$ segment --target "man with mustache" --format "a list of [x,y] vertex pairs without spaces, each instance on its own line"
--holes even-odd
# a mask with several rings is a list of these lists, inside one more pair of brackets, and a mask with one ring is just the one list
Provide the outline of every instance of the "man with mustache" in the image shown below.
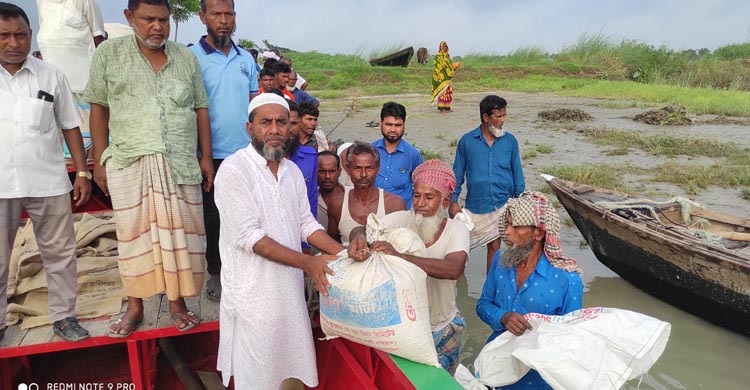
[[380,115],[380,127],[383,138],[373,142],[373,146],[378,150],[381,162],[375,185],[380,188],[399,196],[405,201],[407,209],[411,208],[412,196],[412,183],[411,176],[415,168],[424,162],[419,151],[406,141],[402,139],[405,131],[406,110],[403,105],[393,102],[383,104]]
[[346,156],[346,164],[345,168],[350,176],[353,184],[353,188],[346,188],[344,192],[333,196],[330,202],[328,213],[329,220],[328,227],[328,233],[335,239],[341,242],[346,246],[349,242],[350,233],[357,227],[365,225],[368,215],[374,213],[380,217],[393,212],[407,209],[402,198],[378,188],[374,184],[379,168],[379,154],[372,145],[361,141],[356,141],[348,149]]
[[[317,159],[317,152],[312,148],[300,144],[299,137],[300,126],[299,113],[299,107],[292,101],[286,101],[289,105],[290,117],[290,127],[289,146],[286,152],[286,157],[294,163],[299,168],[303,175],[307,192],[307,197],[313,217],[317,219],[318,207],[318,194],[317,171],[318,160]],[[313,254],[313,250],[307,243],[303,243],[302,246],[304,252],[308,254]]]
[[450,210],[451,218],[462,211],[458,201],[465,179],[467,186],[467,193],[464,211],[468,211],[474,226],[472,230],[472,247],[487,244],[486,266],[489,271],[492,258],[496,251],[500,249],[501,242],[496,227],[496,222],[499,217],[499,210],[509,198],[517,197],[524,191],[525,187],[518,142],[514,136],[503,129],[506,113],[507,100],[495,95],[488,95],[480,101],[480,126],[463,135],[458,143],[453,168],[458,181],[453,195]]
[[[204,191],[210,191],[213,181],[214,169],[208,108],[209,102],[201,75],[200,64],[191,50],[167,39],[170,31],[170,6],[168,0],[130,0],[124,14],[133,30],[132,35],[105,41],[95,53],[84,99],[91,103],[91,132],[94,145],[95,179],[100,188],[111,198],[116,219],[119,257],[118,266],[128,300],[126,313],[109,327],[109,336],[121,338],[131,334],[143,319],[143,298],[165,293],[169,301],[169,310],[176,328],[182,332],[200,324],[200,318],[186,307],[184,297],[198,296],[203,286],[206,241],[203,218],[201,184]],[[195,157],[199,147],[201,158]]]
[[430,160],[416,167],[412,175],[414,183],[413,196],[413,209],[409,211],[401,211],[386,215],[381,220],[388,228],[407,228],[417,233],[426,245],[426,256],[420,257],[396,252],[391,243],[380,241],[367,244],[364,227],[357,228],[352,233],[351,243],[348,249],[349,256],[356,260],[365,260],[371,250],[399,257],[418,266],[428,274],[427,286],[430,320],[435,345],[441,365],[453,375],[460,361],[460,343],[458,335],[465,328],[465,322],[456,305],[456,280],[463,274],[470,248],[470,234],[466,225],[447,216],[451,196],[456,183],[455,176],[451,168],[440,160]]
[[[253,57],[245,50],[235,44],[232,39],[232,35],[236,28],[236,16],[233,0],[201,0],[200,20],[207,27],[207,35],[201,37],[197,44],[191,47],[201,66],[201,73],[210,102],[209,111],[214,170],[217,171],[225,158],[248,145],[250,140],[244,126],[246,122],[244,118],[249,102],[258,93],[259,85]],[[203,207],[207,246],[206,251],[207,268],[209,275],[206,292],[210,300],[217,301],[221,298],[221,286],[220,282],[221,262],[218,245],[220,230],[219,214],[214,201],[213,189],[203,193]]]
[[[7,287],[11,255],[18,230],[22,209],[28,213],[41,256],[48,289],[49,318],[53,323],[53,332],[68,341],[79,341],[89,337],[89,332],[80,326],[75,316],[77,277],[76,254],[76,237],[71,210],[71,189],[76,206],[81,206],[89,200],[91,189],[91,175],[87,166],[80,128],[82,122],[73,93],[63,72],[54,66],[29,55],[32,42],[32,32],[27,14],[19,6],[0,1],[0,233],[0,234],[0,340],[4,336],[6,329]],[[71,151],[73,162],[78,172],[72,187],[63,157],[60,135],[60,130]]]
[[[581,271],[575,260],[565,257],[560,244],[560,222],[557,212],[545,196],[537,192],[524,192],[518,198],[510,199],[501,210],[499,222],[501,235],[506,241],[508,248],[495,254],[476,309],[477,314],[492,330],[488,343],[507,330],[517,336],[533,329],[523,315],[534,312],[549,315],[563,315],[582,308],[583,284],[579,275]],[[501,387],[505,389],[551,389],[535,370],[531,370],[515,384]]]
[[338,181],[342,171],[340,162],[340,158],[335,152],[329,151],[322,151],[317,155],[318,163],[317,173],[318,193],[318,204],[317,219],[319,223],[324,226],[328,226],[328,210],[331,199],[335,196],[344,192],[344,186]]
[[[220,309],[220,339],[217,367],[222,373],[225,387],[233,375],[235,389],[278,389],[283,381],[284,388],[302,389],[302,383],[309,387],[318,386],[315,352],[310,323],[304,297],[303,271],[312,278],[322,294],[327,294],[328,282],[325,275],[333,273],[326,263],[337,258],[332,255],[343,250],[343,246],[330,238],[310,213],[303,176],[295,164],[284,158],[289,146],[290,117],[286,100],[272,93],[263,93],[250,102],[247,128],[251,138],[251,145],[226,158],[216,178],[216,201],[222,221],[220,247],[223,262],[222,283],[224,289]],[[301,252],[301,238],[328,255],[311,256]]]
[[296,84],[298,80],[298,75],[296,71],[292,69],[290,75],[288,79],[288,83],[286,87],[287,91],[291,92],[293,95],[296,103],[300,104],[305,103],[309,103],[318,108],[320,104],[319,100],[309,94],[305,91],[297,87]]

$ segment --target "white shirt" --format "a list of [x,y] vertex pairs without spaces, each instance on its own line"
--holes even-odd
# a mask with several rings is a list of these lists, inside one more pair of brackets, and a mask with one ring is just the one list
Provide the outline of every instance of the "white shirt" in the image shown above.
[[[82,122],[74,97],[63,73],[55,67],[29,55],[23,66],[15,75],[11,75],[4,67],[0,66],[0,198],[5,199],[13,198],[58,196],[70,192],[72,188],[65,164],[59,129],[69,130],[80,126]],[[44,91],[53,96],[53,102],[48,102],[37,98],[38,91]]]
[[[439,331],[451,322],[458,312],[456,304],[456,280],[438,279],[428,276],[427,281],[428,299],[431,327],[433,332]],[[468,256],[470,248],[470,232],[464,224],[455,220],[448,218],[445,227],[438,240],[426,249],[425,258],[444,259],[447,254],[464,251]],[[411,211],[397,211],[382,217],[381,221],[389,228],[407,228],[417,232],[415,220]]]
[[231,375],[235,375],[235,383],[251,383],[254,389],[277,389],[284,378],[297,377],[311,388],[318,384],[314,344],[304,294],[303,271],[270,260],[254,253],[252,248],[261,239],[266,236],[295,251],[301,252],[301,243],[316,231],[324,229],[312,216],[307,198],[307,191],[301,171],[294,163],[286,159],[280,161],[276,179],[263,159],[251,145],[224,159],[215,179],[215,201],[220,214],[222,229],[220,240],[222,297],[220,307],[220,340],[217,367],[221,372],[226,386]]
[[302,87],[306,82],[306,81],[298,72],[297,75],[297,80],[295,83],[295,88],[302,89]]
[[44,59],[60,68],[69,79],[72,90],[77,93],[82,93],[85,89],[88,80],[91,60],[95,49],[92,37],[105,35],[105,28],[97,0],[37,0],[39,12],[40,29],[37,38],[38,45]]

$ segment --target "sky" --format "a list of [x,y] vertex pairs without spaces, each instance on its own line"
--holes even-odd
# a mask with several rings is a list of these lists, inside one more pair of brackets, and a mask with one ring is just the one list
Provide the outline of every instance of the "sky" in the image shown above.
[[[464,55],[473,53],[506,54],[523,47],[538,47],[550,53],[558,52],[585,34],[600,34],[616,42],[627,38],[657,46],[663,45],[675,50],[707,48],[711,50],[728,44],[750,42],[750,0],[632,0],[628,1],[578,0],[531,0],[515,1],[493,0],[326,0],[322,1],[298,0],[236,0],[237,28],[234,38],[250,39],[261,45],[264,38],[272,44],[296,50],[368,55],[375,51],[400,46],[427,47],[430,53],[436,52],[440,40],[447,40],[452,55]],[[123,13],[127,0],[99,0],[105,22],[126,23]],[[205,27],[197,17],[179,26],[178,41],[182,43],[196,42],[205,32]],[[25,9],[32,21],[32,29],[38,30],[36,0],[9,0]]]

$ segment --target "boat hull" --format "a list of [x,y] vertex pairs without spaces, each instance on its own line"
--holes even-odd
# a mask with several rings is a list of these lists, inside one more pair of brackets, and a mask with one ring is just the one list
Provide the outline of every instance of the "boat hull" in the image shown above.
[[750,294],[744,293],[741,287],[750,285],[749,267],[719,259],[706,249],[688,250],[681,243],[655,238],[656,234],[628,223],[626,219],[590,206],[551,184],[558,198],[599,260],[623,278],[644,291],[658,298],[708,321],[746,335],[750,335]]

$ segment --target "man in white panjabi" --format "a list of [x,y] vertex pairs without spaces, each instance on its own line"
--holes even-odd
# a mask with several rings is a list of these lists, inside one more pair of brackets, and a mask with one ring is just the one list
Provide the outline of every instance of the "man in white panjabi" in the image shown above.
[[95,48],[107,38],[102,17],[97,0],[37,0],[40,23],[40,29],[37,39],[39,48],[45,61],[49,62],[60,68],[69,80],[71,88],[74,93],[83,93],[87,84],[91,62]]
[[[318,385],[315,350],[304,294],[303,270],[310,275],[324,296],[329,285],[325,273],[334,274],[326,264],[337,257],[332,255],[343,250],[343,246],[329,237],[310,211],[304,179],[298,167],[284,157],[289,141],[289,109],[286,100],[274,94],[262,94],[251,100],[247,127],[252,144],[225,159],[215,179],[215,199],[222,223],[220,249],[223,265],[221,280],[223,288],[220,309],[220,340],[217,367],[222,373],[224,384],[234,375],[235,389],[250,389],[303,388],[302,383],[312,388]],[[301,241],[307,242],[328,255],[310,256],[301,252]]]

